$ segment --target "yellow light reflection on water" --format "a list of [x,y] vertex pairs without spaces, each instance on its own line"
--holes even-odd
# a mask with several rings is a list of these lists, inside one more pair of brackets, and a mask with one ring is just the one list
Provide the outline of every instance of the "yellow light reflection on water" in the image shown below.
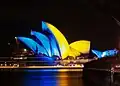
[[81,78],[82,76],[82,72],[80,70],[76,69],[59,69],[58,72],[59,70],[57,80],[57,86],[83,86],[83,82]]
[[58,86],[68,86],[68,77],[67,72],[59,72],[59,76],[61,77],[58,77],[58,84],[57,82]]

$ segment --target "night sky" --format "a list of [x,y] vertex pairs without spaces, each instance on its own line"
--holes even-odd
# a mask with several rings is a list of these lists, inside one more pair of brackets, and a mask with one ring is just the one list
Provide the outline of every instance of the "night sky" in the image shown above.
[[33,1],[25,2],[19,2],[21,1],[14,2],[8,1],[6,4],[6,1],[0,3],[0,40],[1,38],[0,45],[1,51],[0,55],[6,55],[5,53],[9,52],[9,47],[7,43],[13,41],[14,37],[17,36],[29,36],[30,30],[34,30],[39,31],[41,30],[41,22],[42,20],[50,23],[57,27],[64,35],[67,39],[69,43],[79,40],[83,39],[92,41],[91,42],[91,48],[101,50],[111,49],[116,47],[117,39],[119,35],[120,31],[120,28],[112,17],[113,16],[119,20],[120,20],[120,1],[118,0],[71,0],[64,2],[60,0],[56,0],[55,2],[51,2],[51,0],[47,1],[38,0],[40,1],[38,2],[34,2],[34,0]]

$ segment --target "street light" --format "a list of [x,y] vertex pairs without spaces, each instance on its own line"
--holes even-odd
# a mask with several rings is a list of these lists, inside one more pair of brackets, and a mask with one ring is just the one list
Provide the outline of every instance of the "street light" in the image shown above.
[[28,49],[24,49],[24,52],[28,51],[26,50]]
[[17,46],[17,50],[19,50],[19,43],[17,37],[15,37],[15,39]]
[[17,39],[17,37],[14,38]]
[[10,45],[10,43],[7,44]]
[[16,45],[17,43],[17,37],[15,37]]

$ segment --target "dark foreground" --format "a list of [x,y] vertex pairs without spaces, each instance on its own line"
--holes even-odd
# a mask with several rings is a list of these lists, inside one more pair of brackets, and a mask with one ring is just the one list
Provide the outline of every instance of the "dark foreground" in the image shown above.
[[84,64],[83,72],[83,76],[84,80],[88,83],[88,82],[90,83],[94,83],[94,85],[99,86],[120,86],[120,57],[116,56],[114,57],[106,57],[99,59],[95,61],[87,62],[89,63]]
[[[27,70],[10,70],[12,71],[6,70],[1,70],[0,73],[0,86],[85,86],[82,79],[82,72],[80,71],[60,71],[56,69],[43,69],[37,70],[39,69],[35,70],[31,69],[32,70],[25,69]],[[88,86],[90,86],[89,84]]]

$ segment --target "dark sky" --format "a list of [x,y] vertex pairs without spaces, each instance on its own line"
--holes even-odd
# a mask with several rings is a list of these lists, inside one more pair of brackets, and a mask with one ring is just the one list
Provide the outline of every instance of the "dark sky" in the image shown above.
[[30,1],[28,2],[20,2],[20,0],[16,2],[7,1],[0,3],[0,33],[1,31],[0,38],[1,39],[0,44],[1,51],[0,55],[5,53],[8,49],[9,48],[7,44],[7,43],[12,41],[14,38],[14,36],[28,36],[30,32],[31,29],[38,31],[40,31],[41,27],[41,22],[42,20],[50,23],[57,27],[65,36],[67,39],[69,43],[82,39],[89,40],[92,42],[91,48],[102,50],[110,49],[116,47],[116,40],[119,34],[120,27],[118,26],[112,17],[113,16],[119,20],[120,20],[120,1],[118,0],[73,0],[69,1],[69,2],[64,0],[64,2],[60,0],[56,0],[56,2],[53,2],[50,0],[49,1],[39,0],[39,2]]

